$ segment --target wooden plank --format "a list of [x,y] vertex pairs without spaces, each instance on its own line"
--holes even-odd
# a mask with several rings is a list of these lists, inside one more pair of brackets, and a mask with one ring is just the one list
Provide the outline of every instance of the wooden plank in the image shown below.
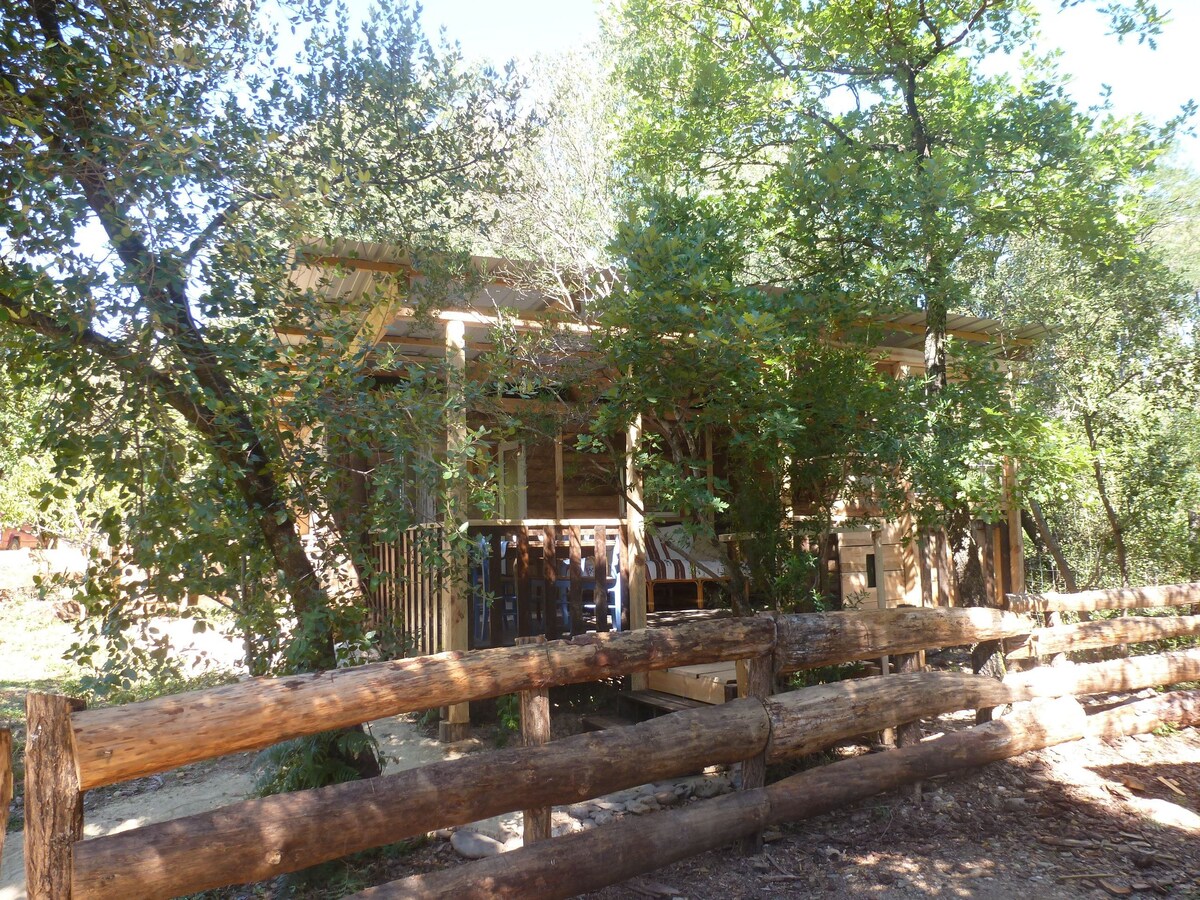
[[532,613],[532,589],[530,571],[530,555],[528,529],[523,526],[517,530],[516,570],[515,574],[518,617],[518,635],[527,636],[533,634]]
[[[775,630],[771,621],[730,618],[689,623],[671,628],[587,635],[534,648],[503,647],[390,661],[313,674],[260,679],[131,704],[118,708],[90,710],[72,717],[83,789],[114,783],[220,755],[255,749],[319,730],[332,730],[405,712],[488,698],[535,687],[588,682],[645,670],[764,653],[774,644]],[[156,736],[152,743],[143,739],[146,733]]]
[[[594,526],[593,551],[594,589],[593,595],[595,610],[597,632],[609,632],[609,607],[607,595],[609,587],[607,547],[608,528],[602,523]],[[622,551],[618,548],[620,571],[624,572],[624,557],[621,555]],[[620,543],[619,532],[618,527],[618,543]]]
[[542,543],[544,593],[544,626],[547,639],[556,639],[562,637],[563,629],[559,621],[559,607],[557,585],[557,534],[555,526],[543,526]]
[[725,702],[726,694],[726,685],[731,679],[724,676],[699,676],[683,674],[673,669],[662,671],[654,671],[647,673],[648,690],[655,691],[709,704],[719,704]]
[[571,621],[571,634],[581,634],[587,631],[584,621],[582,549],[581,533],[579,526],[572,525],[569,529],[569,583],[568,605]]
[[72,900],[73,851],[83,834],[83,801],[71,724],[72,713],[83,709],[84,702],[63,696],[31,692],[26,695],[27,732],[25,760],[25,817],[24,840],[26,887],[30,900]]
[[[522,744],[526,747],[543,746],[551,741],[550,708],[548,690],[544,687],[519,692]],[[535,808],[528,808],[523,811],[523,844],[528,845],[540,840],[548,840],[551,836],[551,806],[542,806]],[[545,639],[542,635],[517,638],[518,645],[545,644]]]

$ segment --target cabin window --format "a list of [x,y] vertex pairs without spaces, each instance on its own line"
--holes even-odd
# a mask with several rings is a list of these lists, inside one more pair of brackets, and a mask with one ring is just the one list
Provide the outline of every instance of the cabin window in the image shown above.
[[867,579],[867,588],[872,589],[877,587],[876,560],[876,555],[872,553],[866,555]]

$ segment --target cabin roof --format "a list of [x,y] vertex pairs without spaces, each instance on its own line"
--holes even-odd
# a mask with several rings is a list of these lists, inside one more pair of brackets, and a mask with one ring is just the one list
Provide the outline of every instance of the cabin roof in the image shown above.
[[[568,311],[537,292],[520,287],[523,264],[498,257],[472,256],[469,263],[478,281],[471,294],[442,286],[438,312],[427,318],[415,316],[412,308],[402,303],[391,305],[374,329],[373,341],[403,346],[407,356],[441,356],[441,321],[459,318],[465,321],[469,356],[481,352],[502,311],[517,330],[539,328],[550,322],[585,334],[590,330],[573,311]],[[293,284],[353,303],[375,293],[385,305],[389,287],[399,277],[406,279],[408,288],[417,292],[428,282],[406,254],[394,245],[344,239],[330,242],[310,239],[294,251]],[[1019,359],[1038,341],[1051,333],[1045,325],[1008,326],[996,319],[951,313],[947,318],[947,335],[985,347],[989,354],[1006,359]],[[923,349],[926,316],[923,310],[881,316],[862,323],[882,330],[876,346],[917,361]],[[291,342],[305,339],[301,330],[280,328],[280,337]]]

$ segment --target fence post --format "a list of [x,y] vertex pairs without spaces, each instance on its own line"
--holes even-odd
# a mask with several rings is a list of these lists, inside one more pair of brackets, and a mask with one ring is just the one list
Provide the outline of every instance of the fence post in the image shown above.
[[9,809],[13,796],[12,733],[6,729],[0,729],[0,855],[2,855],[9,814]]
[[[547,744],[551,738],[549,697],[547,688],[519,691],[522,744],[527,747]],[[523,839],[526,846],[551,837],[551,807],[541,807],[523,811]],[[545,635],[516,638],[516,645],[533,645],[546,643]]]
[[[745,660],[745,696],[765,699],[774,693],[775,667],[774,646],[771,652]],[[747,791],[765,787],[766,751],[765,747],[763,752],[741,763],[741,790]],[[747,835],[741,840],[741,849],[744,855],[756,855],[762,851],[763,839],[761,830]]]
[[30,693],[26,697],[27,735],[25,762],[25,850],[26,888],[30,900],[70,900],[72,893],[72,860],[74,844],[83,837],[83,809],[71,723],[71,712],[85,708],[82,701],[59,695]]

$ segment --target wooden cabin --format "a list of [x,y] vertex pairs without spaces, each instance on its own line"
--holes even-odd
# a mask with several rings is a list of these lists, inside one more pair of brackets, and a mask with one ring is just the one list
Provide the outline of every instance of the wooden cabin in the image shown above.
[[[595,630],[644,628],[658,620],[706,613],[729,583],[730,547],[694,547],[669,511],[645,517],[640,474],[631,459],[641,439],[640,420],[616,440],[625,450],[624,466],[597,466],[598,457],[577,451],[573,430],[586,423],[561,413],[573,402],[569,391],[531,391],[517,372],[506,379],[486,370],[486,358],[498,326],[520,335],[554,329],[568,345],[558,358],[535,361],[550,368],[587,358],[589,330],[581,310],[567,310],[514,285],[504,260],[473,259],[477,287],[440,302],[433,314],[421,315],[409,299],[422,289],[422,278],[395,249],[384,245],[348,241],[301,248],[293,275],[294,284],[363,307],[358,347],[387,346],[414,363],[438,361],[446,367],[448,391],[460,390],[466,379],[488,377],[496,385],[494,405],[514,422],[536,421],[559,415],[560,428],[550,435],[532,428],[500,428],[488,447],[496,491],[495,507],[488,516],[461,499],[453,506],[464,511],[471,548],[452,577],[439,576],[431,560],[445,557],[445,531],[463,524],[438,520],[439,503],[414,497],[420,521],[395,542],[374,545],[376,569],[387,576],[369,598],[375,621],[400,621],[416,653],[505,645],[542,634],[548,639]],[[842,602],[851,609],[953,602],[943,550],[915,540],[911,521],[885,522],[873,528],[859,524],[872,510],[845,506],[832,565]],[[922,372],[923,315],[918,313],[884,321],[877,366],[897,378]],[[732,669],[718,671],[673,671],[634,677],[634,689],[652,688],[706,702],[720,702],[731,692]],[[1019,590],[1022,570],[1019,519],[1015,516],[986,536],[991,555],[989,590],[999,601],[1006,590]],[[451,408],[433,452],[448,452],[463,444],[469,431],[489,427],[486,414],[464,403]],[[948,332],[965,341],[996,342],[1002,333],[996,321],[955,315],[948,321]],[[456,739],[466,733],[467,709],[455,708],[443,722],[443,738]],[[710,477],[721,477],[723,462],[711,439],[705,442]],[[1003,335],[1006,347],[1031,343],[1036,328]],[[279,328],[280,339],[288,343],[313,339],[310,331]]]

